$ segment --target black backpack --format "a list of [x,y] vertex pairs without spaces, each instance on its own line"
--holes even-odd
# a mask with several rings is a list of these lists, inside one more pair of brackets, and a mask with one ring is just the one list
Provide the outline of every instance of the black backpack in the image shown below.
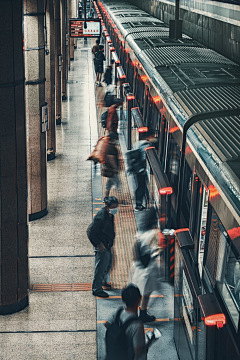
[[128,358],[128,343],[126,335],[126,330],[130,324],[134,321],[138,320],[138,316],[129,318],[124,324],[121,324],[120,320],[120,316],[124,308],[120,308],[117,313],[116,318],[114,323],[110,325],[107,329],[105,338],[107,359],[108,360],[132,360],[134,357],[134,352],[132,348],[132,352],[133,356],[131,359]]
[[127,172],[130,173],[138,173],[141,168],[143,168],[143,164],[141,160],[141,151],[140,149],[136,149],[134,150],[130,150],[126,152],[127,168]]
[[104,55],[102,51],[98,50],[95,54],[95,58],[94,60],[95,64],[100,65],[103,63]]
[[107,91],[104,97],[105,106],[108,107],[109,107],[114,104],[114,102],[115,96],[108,92]]
[[107,124],[107,122],[108,110],[104,112],[101,116],[101,124],[104,129],[106,128]]

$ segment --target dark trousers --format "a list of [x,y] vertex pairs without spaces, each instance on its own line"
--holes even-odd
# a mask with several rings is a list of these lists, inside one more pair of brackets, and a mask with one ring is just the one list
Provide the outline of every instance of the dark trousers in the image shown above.
[[146,188],[145,181],[145,172],[137,174],[136,173],[134,177],[135,179],[136,186],[135,193],[135,198],[136,206],[141,206],[143,202],[143,199],[145,195],[145,186]]
[[92,286],[92,290],[95,291],[102,291],[102,283],[105,282],[109,282],[109,273],[111,266],[112,259],[111,250],[106,250],[102,252],[96,248],[95,249],[95,269],[93,282]]

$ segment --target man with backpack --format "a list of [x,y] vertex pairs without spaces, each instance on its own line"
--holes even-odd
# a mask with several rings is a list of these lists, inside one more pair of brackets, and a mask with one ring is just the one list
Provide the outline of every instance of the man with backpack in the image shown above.
[[134,285],[130,283],[122,292],[122,301],[126,304],[126,308],[120,308],[108,319],[105,325],[107,329],[105,338],[106,346],[107,360],[147,360],[147,353],[149,342],[146,346],[144,331],[144,327],[142,322],[137,315],[138,307],[141,300],[141,295],[139,289]]
[[117,212],[118,203],[118,199],[113,196],[104,199],[105,206],[100,210],[98,212],[94,218],[92,223],[88,226],[87,230],[87,234],[88,238],[92,244],[95,248],[95,269],[93,281],[92,286],[92,294],[99,297],[106,298],[110,295],[103,290],[102,286],[112,287],[106,280],[109,278],[108,274],[110,270],[112,263],[112,257],[111,250],[115,237],[114,216]]
[[96,43],[93,47],[92,49],[92,53],[94,56],[94,58],[96,53],[99,49],[100,40],[98,39],[97,38]]
[[97,84],[98,87],[102,87],[101,83],[101,79],[103,71],[103,61],[106,61],[105,56],[103,52],[104,51],[104,47],[103,45],[99,45],[99,49],[95,54],[94,63],[95,67],[95,71],[97,76],[96,80]]

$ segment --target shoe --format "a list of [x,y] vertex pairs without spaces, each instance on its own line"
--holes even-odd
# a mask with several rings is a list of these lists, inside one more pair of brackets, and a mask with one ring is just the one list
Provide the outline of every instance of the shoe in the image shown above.
[[103,283],[103,286],[106,287],[111,288],[112,287],[110,283]]
[[156,318],[155,316],[148,313],[147,310],[140,310],[140,314],[139,318],[143,323],[154,322]]
[[136,206],[135,209],[135,211],[141,211],[147,209],[142,205],[138,206]]
[[102,290],[103,291],[94,291],[91,293],[95,296],[106,298],[110,296],[106,293],[106,292]]
[[102,84],[100,83],[97,85],[100,87],[102,87]]

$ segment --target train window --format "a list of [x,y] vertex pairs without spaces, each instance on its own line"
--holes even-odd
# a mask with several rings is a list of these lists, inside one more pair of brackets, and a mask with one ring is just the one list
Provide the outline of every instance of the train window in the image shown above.
[[191,169],[187,163],[185,160],[184,184],[183,189],[183,193],[182,212],[186,222],[187,226],[189,226],[190,214],[191,203],[192,185],[192,180],[193,174]]
[[140,79],[140,77],[139,75],[137,79],[136,92],[136,96],[139,108],[142,115],[143,115],[144,98],[145,87],[145,83]]
[[161,146],[160,153],[160,159],[163,169],[164,172],[165,170],[166,158],[167,154],[168,140],[169,124],[166,119],[164,115],[162,115],[161,127],[160,134],[160,148]]
[[228,239],[228,235],[216,213],[213,208],[212,213],[208,246],[208,251],[205,266],[212,284],[217,287],[228,309],[234,324],[237,330],[239,320],[240,302],[240,263],[235,256],[231,248],[231,240]]
[[157,152],[158,152],[159,146],[159,137],[160,125],[161,115],[157,107],[151,102],[152,106],[151,107],[151,120],[149,124],[150,128],[155,130],[155,141],[153,141]]
[[206,230],[207,215],[208,205],[208,194],[204,186],[200,186],[200,192],[201,190],[203,194],[202,203],[200,217],[200,230],[198,234],[199,238],[198,245],[198,264],[200,276],[202,276],[202,273],[203,261],[205,244]]
[[180,149],[174,138],[172,134],[169,135],[168,148],[168,157],[166,165],[166,173],[168,177],[170,184],[173,188],[175,194],[177,194],[178,186],[178,178],[180,159]]

